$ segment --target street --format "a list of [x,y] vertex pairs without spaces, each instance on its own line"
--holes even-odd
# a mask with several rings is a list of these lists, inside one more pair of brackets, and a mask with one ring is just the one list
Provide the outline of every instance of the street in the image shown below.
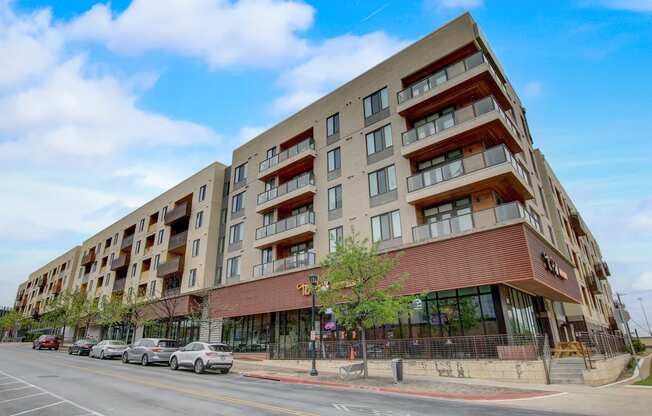
[[76,416],[81,415],[154,415],[158,416],[183,414],[192,415],[384,415],[398,416],[419,415],[553,415],[570,414],[511,408],[505,404],[475,403],[417,398],[395,395],[279,383],[246,378],[238,373],[237,363],[232,373],[225,375],[211,373],[200,375],[187,371],[173,371],[164,366],[145,367],[135,364],[126,365],[116,359],[107,361],[75,356],[53,351],[33,351],[27,344],[5,344],[0,347],[0,416],[45,415]]

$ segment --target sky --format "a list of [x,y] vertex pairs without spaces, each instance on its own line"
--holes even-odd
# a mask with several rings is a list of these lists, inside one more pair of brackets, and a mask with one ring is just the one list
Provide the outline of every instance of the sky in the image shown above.
[[12,305],[17,286],[32,271],[211,162],[230,163],[232,149],[467,10],[473,13],[525,105],[535,145],[542,149],[600,243],[612,273],[611,284],[622,293],[639,331],[646,326],[639,297],[652,320],[652,84],[652,0],[577,0],[555,1],[443,0],[386,1],[336,0],[302,2],[298,0],[147,0],[79,1],[0,0],[0,304]]

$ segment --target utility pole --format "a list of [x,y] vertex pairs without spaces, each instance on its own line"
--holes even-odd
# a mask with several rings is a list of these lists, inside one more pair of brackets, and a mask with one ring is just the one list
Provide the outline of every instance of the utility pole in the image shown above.
[[617,292],[617,296],[619,305],[618,311],[619,319],[623,321],[625,325],[627,332],[627,339],[632,355],[635,355],[635,351],[632,340],[631,332],[629,327],[628,320],[623,319],[623,315],[622,311],[624,310],[624,305],[622,302],[621,298],[621,294]]
[[639,297],[638,299],[641,305],[641,306],[645,320],[647,327],[648,333],[651,337],[652,335],[652,330],[649,323],[645,308],[644,306],[642,297]]

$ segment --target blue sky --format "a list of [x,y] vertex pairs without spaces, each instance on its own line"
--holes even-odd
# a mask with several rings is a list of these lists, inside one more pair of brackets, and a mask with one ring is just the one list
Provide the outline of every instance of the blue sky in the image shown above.
[[485,0],[360,1],[239,1],[201,0],[113,1],[109,4],[92,1],[0,1],[0,55],[7,59],[0,68],[0,197],[4,207],[0,228],[0,304],[11,304],[16,286],[30,271],[215,159],[229,164],[230,151],[244,141],[468,9],[478,21],[524,102],[536,145],[542,148],[599,240],[612,269],[614,287],[623,292],[636,321],[644,324],[637,299],[641,296],[652,315],[652,84],[648,79],[652,65],[652,0],[588,0],[512,2]]

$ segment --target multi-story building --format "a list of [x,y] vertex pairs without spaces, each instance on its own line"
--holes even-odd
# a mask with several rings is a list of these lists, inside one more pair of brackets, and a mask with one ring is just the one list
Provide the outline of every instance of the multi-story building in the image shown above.
[[[502,66],[470,15],[466,13],[236,149],[231,168],[215,163],[83,242],[74,287],[97,299],[119,296],[123,299],[178,300],[173,310],[185,339],[200,337],[199,330],[183,320],[202,299],[202,317],[213,321],[206,338],[228,342],[244,350],[258,350],[271,343],[294,343],[308,339],[311,330],[307,274],[320,273],[319,264],[346,237],[355,234],[377,244],[381,253],[403,253],[396,273],[409,273],[402,295],[419,295],[422,307],[368,334],[370,338],[417,338],[458,335],[536,333],[547,334],[552,342],[574,338],[575,332],[608,328],[612,304],[606,266],[595,241],[540,152],[534,149],[523,107]],[[325,338],[357,338],[360,334],[342,329],[326,312],[320,318]]]
[[53,302],[64,292],[72,287],[74,279],[74,274],[78,264],[79,259],[80,247],[76,246],[67,252],[44,265],[30,274],[27,280],[20,285],[17,294],[14,309],[26,316],[30,316],[37,318],[43,313],[47,311],[49,305]]

